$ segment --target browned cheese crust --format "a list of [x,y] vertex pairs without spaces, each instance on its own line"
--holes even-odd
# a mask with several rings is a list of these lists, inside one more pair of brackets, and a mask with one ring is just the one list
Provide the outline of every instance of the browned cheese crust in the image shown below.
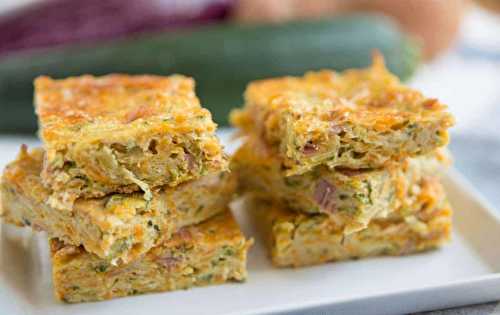
[[3,212],[2,216],[5,221],[23,226],[30,226],[37,230],[46,230],[51,237],[56,237],[70,244],[83,245],[86,250],[95,254],[116,264],[126,263],[139,257],[171,235],[181,227],[200,222],[222,211],[230,201],[236,186],[236,181],[230,173],[223,172],[210,174],[174,187],[164,186],[154,190],[150,201],[145,201],[141,193],[121,194],[114,194],[99,198],[87,199],[77,199],[71,209],[60,209],[52,207],[47,201],[52,192],[41,184],[40,174],[44,152],[41,148],[28,152],[24,146],[17,159],[5,168],[1,186]]
[[441,246],[450,240],[452,224],[452,211],[446,199],[443,187],[437,179],[427,179],[414,189],[420,191],[414,197],[396,211],[384,218],[376,218],[370,221],[367,228],[358,232],[347,235],[343,234],[340,226],[326,216],[321,214],[314,215],[297,213],[289,210],[279,204],[255,200],[247,203],[255,224],[259,227],[261,235],[267,243],[270,257],[273,263],[279,267],[296,267],[326,263],[326,262],[385,255],[395,256],[406,255],[433,249]]
[[450,162],[445,151],[439,150],[420,157],[409,158],[381,169],[366,169],[362,170],[340,169],[331,170],[325,166],[318,166],[308,172],[298,175],[286,176],[279,159],[268,147],[253,137],[249,137],[244,144],[233,156],[231,162],[232,172],[238,177],[239,189],[243,193],[250,192],[265,198],[281,202],[292,210],[307,213],[322,213],[326,214],[339,225],[344,226],[344,233],[349,234],[366,228],[372,218],[385,216],[397,209],[410,198],[412,190],[425,178],[438,176]]
[[40,134],[47,152],[42,177],[45,185],[55,191],[50,200],[53,206],[67,209],[78,196],[99,197],[112,192],[130,192],[140,190],[144,191],[146,199],[150,199],[152,187],[163,185],[174,186],[185,181],[197,178],[210,172],[221,171],[227,168],[227,160],[215,134],[216,126],[209,111],[203,108],[195,94],[193,79],[178,75],[166,77],[147,75],[136,76],[114,74],[100,77],[85,76],[56,80],[46,77],[40,77],[35,80],[35,103],[40,125]]
[[401,159],[428,153],[448,142],[448,129],[453,123],[453,119],[443,104],[401,84],[397,77],[386,70],[382,57],[378,55],[370,68],[355,70],[350,70],[340,73],[327,70],[306,73],[303,77],[283,77],[256,81],[249,84],[245,93],[245,104],[243,109],[234,111],[231,118],[234,125],[240,128],[243,134],[253,134],[263,138],[272,147],[278,151],[288,175],[303,174],[318,165],[326,165],[331,168],[342,167],[355,169],[376,168]]
[[50,243],[53,266],[53,280],[56,296],[63,301],[72,303],[104,300],[114,298],[151,292],[168,291],[212,284],[218,284],[229,281],[244,281],[247,275],[246,264],[247,252],[252,242],[245,239],[229,210],[203,223],[193,226],[185,227],[171,239],[152,249],[142,258],[128,265],[122,266],[113,266],[94,255],[88,253],[81,247],[66,245],[59,241],[52,239]]

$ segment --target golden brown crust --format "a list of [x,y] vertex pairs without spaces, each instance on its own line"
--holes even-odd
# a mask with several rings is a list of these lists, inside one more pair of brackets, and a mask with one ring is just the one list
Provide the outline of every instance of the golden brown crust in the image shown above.
[[144,191],[148,200],[154,187],[164,185],[176,186],[180,183],[197,178],[209,172],[226,170],[227,161],[220,143],[215,134],[216,126],[209,111],[203,108],[195,94],[193,79],[179,75],[166,77],[146,75],[138,76],[114,74],[97,77],[87,75],[59,80],[43,77],[35,79],[35,103],[40,125],[40,135],[44,143],[47,154],[42,176],[45,185],[55,191],[50,201],[54,207],[69,208],[77,197],[100,197],[113,192],[127,193],[140,190]]
[[[47,141],[57,140],[66,141],[56,137],[59,132],[69,134],[78,133],[77,126],[86,124],[107,123],[112,123],[116,125],[127,125],[138,119],[164,118],[168,117],[177,123],[185,121],[187,116],[208,115],[207,110],[201,107],[194,91],[194,79],[178,75],[167,77],[148,75],[133,76],[122,74],[113,74],[100,77],[87,75],[59,80],[55,80],[45,76],[39,77],[35,80],[35,100],[37,113],[42,127],[42,137]],[[183,124],[184,128],[188,128],[189,124]],[[213,130],[214,124],[208,126]]]
[[344,233],[348,234],[364,229],[372,218],[387,215],[415,198],[413,191],[415,187],[422,188],[424,181],[428,181],[438,177],[448,163],[447,159],[441,149],[426,155],[414,158],[408,158],[399,163],[394,163],[387,167],[379,169],[354,170],[337,168],[333,170],[321,165],[306,173],[299,175],[286,176],[286,172],[282,168],[280,160],[272,150],[254,137],[248,137],[245,142],[232,157],[231,168],[238,178],[240,192],[250,192],[264,198],[283,203],[292,210],[307,213],[324,213],[340,226],[344,226]]
[[252,242],[245,239],[229,210],[203,223],[193,226],[186,227],[177,233],[169,240],[151,250],[143,257],[129,265],[119,266],[113,266],[91,254],[87,253],[83,248],[67,245],[55,239],[50,240],[51,253],[53,265],[53,279],[56,296],[63,301],[74,303],[101,300],[150,292],[184,289],[194,286],[222,283],[230,280],[243,281],[246,277],[246,258],[247,252]]
[[259,226],[262,235],[267,242],[270,257],[276,266],[281,267],[314,265],[334,261],[384,255],[398,256],[411,254],[436,248],[448,242],[451,236],[452,212],[449,204],[426,205],[416,212],[410,214],[372,220],[366,229],[346,236],[341,233],[336,225],[324,215],[309,215],[292,212],[276,204],[262,203],[253,204],[251,211],[254,220]]
[[57,209],[50,206],[48,201],[51,191],[43,186],[40,177],[44,152],[42,149],[34,149],[29,153],[24,145],[17,159],[5,168],[1,186],[2,194],[3,220],[21,226],[30,226],[36,230],[46,230],[51,237],[56,237],[70,244],[84,245],[86,250],[106,259],[119,263],[126,263],[140,256],[182,227],[200,222],[220,212],[230,201],[236,185],[234,177],[228,173],[216,173],[207,175],[195,180],[181,184],[175,187],[160,187],[152,193],[152,199],[146,203],[141,193],[123,194],[113,194],[102,198],[86,199],[78,199],[70,209]]
[[253,82],[248,85],[245,95],[247,102],[259,106],[268,106],[270,111],[288,109],[300,119],[300,115],[306,115],[317,114],[316,120],[329,121],[341,122],[350,121],[368,127],[373,127],[379,132],[389,131],[397,124],[411,117],[425,118],[432,119],[435,115],[451,120],[449,114],[443,115],[447,107],[436,99],[427,98],[420,93],[401,84],[396,76],[389,73],[381,59],[377,57],[370,68],[358,70],[348,70],[342,73],[326,70],[305,73],[304,77],[287,77],[267,79]]
[[420,93],[401,84],[397,77],[387,71],[381,56],[377,56],[372,67],[358,70],[350,70],[340,73],[327,70],[306,73],[303,77],[284,77],[255,81],[249,84],[245,93],[245,107],[232,113],[232,122],[246,133],[252,133],[263,137],[271,145],[277,148],[290,175],[303,173],[320,164],[325,164],[331,167],[367,168],[384,166],[388,162],[429,152],[437,147],[442,146],[448,141],[447,129],[453,124],[453,117],[446,111],[447,107],[435,99],[427,98]]

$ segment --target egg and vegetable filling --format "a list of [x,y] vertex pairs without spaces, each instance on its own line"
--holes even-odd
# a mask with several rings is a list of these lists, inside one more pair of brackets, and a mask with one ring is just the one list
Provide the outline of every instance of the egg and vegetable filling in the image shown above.
[[300,175],[286,176],[279,159],[268,147],[255,138],[249,137],[244,145],[236,152],[231,161],[231,168],[238,178],[240,191],[256,194],[263,198],[271,199],[282,203],[292,210],[308,213],[324,213],[339,226],[343,226],[343,233],[349,234],[366,228],[372,218],[385,216],[394,211],[410,198],[412,189],[426,177],[437,175],[450,162],[444,151],[437,151],[417,158],[408,158],[403,161],[381,169],[361,170],[340,169],[332,170],[325,166],[317,166],[312,170]]
[[428,180],[420,186],[419,193],[396,211],[391,213],[388,217],[372,219],[366,228],[358,232],[347,235],[341,232],[343,228],[323,214],[305,214],[292,211],[281,205],[267,201],[253,199],[247,204],[255,225],[259,228],[261,236],[266,241],[271,259],[274,265],[281,267],[296,267],[326,263],[326,262],[385,255],[394,256],[406,255],[436,248],[448,242],[451,234],[452,220],[452,211],[447,201],[441,184],[436,180]]
[[378,168],[407,157],[411,157],[428,153],[448,143],[448,129],[454,122],[445,105],[401,84],[398,78],[386,69],[382,57],[378,56],[371,67],[358,70],[350,70],[340,73],[327,70],[307,73],[302,77],[285,77],[255,81],[249,84],[245,93],[245,104],[243,108],[232,113],[231,122],[241,130],[243,134],[253,134],[263,139],[278,152],[287,175],[303,174],[319,165],[325,165],[331,169],[338,167],[353,169]]
[[120,297],[145,293],[185,289],[195,286],[200,286],[223,283],[229,281],[244,281],[247,275],[246,264],[247,252],[252,242],[245,239],[229,210],[200,224],[183,228],[170,239],[158,246],[152,249],[141,258],[127,265],[119,266],[114,266],[92,254],[88,253],[81,247],[67,245],[55,239],[50,240],[53,269],[53,282],[56,296],[63,301],[71,303],[103,300]]
[[49,199],[52,206],[59,208],[71,208],[73,202],[79,197],[100,197],[113,192],[128,193],[141,190],[146,200],[151,201],[153,188],[162,185],[176,186],[180,183],[200,177],[208,173],[222,171],[227,168],[227,159],[215,134],[216,126],[209,111],[203,108],[195,94],[193,79],[178,75],[166,77],[147,75],[136,76],[115,74],[99,77],[85,76],[56,80],[46,77],[40,77],[35,80],[35,107],[39,119],[40,135],[46,150],[46,154],[42,175],[43,184],[53,191]]
[[82,245],[84,249],[114,264],[126,263],[141,256],[154,246],[160,243],[182,227],[200,222],[222,211],[230,201],[236,187],[236,180],[231,174],[223,172],[210,174],[174,187],[164,186],[152,191],[152,198],[147,202],[139,192],[128,194],[112,194],[104,197],[91,199],[77,199],[71,209],[63,209],[53,208],[47,201],[52,192],[42,184],[40,173],[43,163],[44,151],[38,148],[29,152],[23,146],[17,159],[5,168],[1,186],[3,215],[4,221],[21,226],[30,226],[37,230],[45,230],[50,237],[57,238],[69,244]]

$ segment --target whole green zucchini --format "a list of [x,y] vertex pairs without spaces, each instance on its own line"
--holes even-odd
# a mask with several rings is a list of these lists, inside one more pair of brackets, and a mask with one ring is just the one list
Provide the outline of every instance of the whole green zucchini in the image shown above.
[[66,46],[62,48],[36,51],[0,59],[0,132],[33,132],[37,128],[32,103],[33,95],[32,80],[39,75],[47,75],[59,78],[84,74],[101,75],[116,72],[135,74],[143,73],[162,74],[179,73],[195,77],[197,84],[197,92],[204,106],[211,110],[216,121],[222,125],[227,125],[227,115],[231,108],[241,105],[244,88],[249,81],[261,78],[284,75],[297,75],[309,70],[324,68],[340,70],[355,67],[363,67],[370,64],[372,49],[379,49],[384,55],[390,69],[403,79],[410,76],[418,65],[419,48],[389,20],[381,16],[365,15],[352,15],[327,20],[294,22],[288,24],[251,26],[228,24],[216,25],[196,30],[151,35],[87,46]]

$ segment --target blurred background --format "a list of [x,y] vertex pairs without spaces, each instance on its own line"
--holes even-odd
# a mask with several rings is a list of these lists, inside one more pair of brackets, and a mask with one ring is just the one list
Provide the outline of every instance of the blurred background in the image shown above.
[[374,47],[382,51],[391,70],[409,84],[449,105],[457,120],[451,144],[457,166],[493,204],[500,203],[500,196],[497,192],[500,175],[500,43],[500,0],[350,0],[139,0],[133,1],[109,0],[1,0],[0,5],[0,151],[0,166],[14,157],[19,142],[35,143],[36,121],[33,111],[32,79],[41,74],[62,77],[86,73],[103,74],[112,72],[169,74],[180,73],[195,77],[199,96],[221,126],[227,126],[226,116],[230,109],[241,104],[241,95],[248,81],[271,76],[301,74],[310,69],[329,68],[339,70],[370,65],[370,55]]

